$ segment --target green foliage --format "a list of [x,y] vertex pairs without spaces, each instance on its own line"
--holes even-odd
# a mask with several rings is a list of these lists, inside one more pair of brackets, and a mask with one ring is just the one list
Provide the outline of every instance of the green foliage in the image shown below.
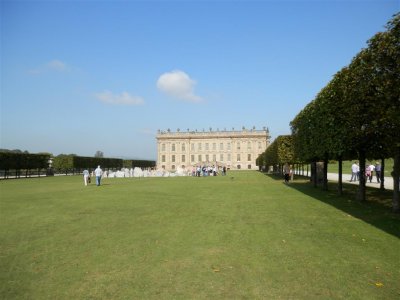
[[269,146],[264,153],[263,161],[266,166],[270,166],[274,165],[283,164],[287,162],[290,163],[295,163],[294,151],[292,141],[292,135],[281,135],[276,138]]
[[137,167],[142,168],[152,168],[156,166],[156,162],[155,161],[147,160],[124,160],[123,162],[123,166],[126,168],[133,168]]
[[[387,24],[387,31],[377,34],[368,41],[368,48],[364,49],[357,54],[348,66],[339,71],[329,83],[318,94],[315,99],[302,110],[291,122],[293,141],[296,157],[302,160],[311,161],[333,159],[353,159],[358,156],[360,163],[360,192],[359,199],[364,202],[365,198],[364,166],[365,168],[365,158],[378,159],[394,157],[400,164],[400,147],[400,12]],[[393,174],[396,183],[400,174],[400,166],[395,162]],[[399,189],[394,188],[394,207],[399,207]]]
[[14,152],[0,152],[0,170],[20,170],[25,169],[29,170],[34,169],[47,169],[49,164],[50,154],[34,154]]
[[400,17],[398,13],[389,23],[386,32],[376,34],[368,43],[369,47],[356,55],[348,67],[343,68],[334,77],[318,94],[315,99],[298,114],[291,123],[295,153],[300,159],[307,160],[321,159],[327,155],[331,160],[343,155],[350,159],[356,158],[356,152],[364,151],[369,158],[391,158],[400,146],[400,23]]

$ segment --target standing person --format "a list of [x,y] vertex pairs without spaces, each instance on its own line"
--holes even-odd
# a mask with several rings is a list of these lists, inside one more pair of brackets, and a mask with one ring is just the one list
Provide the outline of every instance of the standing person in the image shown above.
[[86,187],[88,184],[89,182],[90,184],[90,178],[89,171],[85,169],[83,172],[84,183]]
[[359,169],[357,162],[354,162],[351,167],[351,171],[352,173],[351,177],[350,182],[355,181],[359,180],[358,179],[358,175]]
[[100,186],[101,181],[101,177],[103,173],[102,169],[100,168],[100,164],[95,170],[94,173],[95,171],[96,181],[96,185],[99,186]]
[[369,178],[371,183],[372,181],[373,175],[375,168],[375,167],[372,163],[371,165],[369,165],[370,173],[370,177]]
[[224,177],[226,174],[226,169],[227,171],[226,166],[223,166],[223,172],[222,173]]
[[288,183],[290,178],[290,168],[288,164],[289,163],[285,163],[284,168],[283,166],[284,177],[285,183]]
[[365,172],[366,180],[367,181],[369,179],[371,183],[372,178],[370,165],[368,165],[366,169],[366,174]]
[[380,183],[381,175],[381,166],[379,162],[376,162],[375,170],[377,179],[377,182]]

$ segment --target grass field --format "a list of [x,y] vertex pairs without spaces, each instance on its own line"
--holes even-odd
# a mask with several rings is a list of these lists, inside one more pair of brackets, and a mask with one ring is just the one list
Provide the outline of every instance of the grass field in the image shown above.
[[352,187],[346,185],[344,197],[339,197],[333,192],[323,192],[300,180],[285,186],[280,179],[250,171],[230,172],[227,177],[181,178],[105,179],[100,187],[93,185],[84,188],[81,176],[0,181],[1,194],[0,259],[0,299],[398,299],[400,295],[400,220],[384,203],[390,194],[378,195],[376,190],[368,190],[372,199],[380,199],[382,203],[360,204],[354,201]]

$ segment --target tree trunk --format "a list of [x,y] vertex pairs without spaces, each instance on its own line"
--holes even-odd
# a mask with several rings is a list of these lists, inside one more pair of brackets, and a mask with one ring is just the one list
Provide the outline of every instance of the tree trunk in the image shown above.
[[399,183],[400,177],[400,148],[398,148],[394,158],[394,162],[392,175],[393,179],[393,211],[397,213],[399,213],[400,211],[399,198],[399,191],[400,181]]
[[343,169],[342,162],[342,156],[339,156],[338,163],[338,194],[341,195],[343,194],[343,190],[342,175],[342,167]]
[[361,150],[359,153],[360,172],[359,177],[359,187],[357,196],[357,200],[361,202],[365,202],[366,200],[366,188],[365,186],[366,182],[365,175],[365,171],[366,159],[365,150]]
[[384,177],[385,165],[385,161],[382,157],[381,162],[381,166],[380,183],[380,190],[385,190],[384,183],[384,179],[385,175]]
[[324,166],[323,167],[323,190],[327,191],[328,189],[328,180],[327,176],[328,170],[328,157],[326,154],[323,162]]
[[313,186],[316,187],[317,187],[318,176],[317,173],[317,162],[312,162],[312,172],[311,170],[312,176]]

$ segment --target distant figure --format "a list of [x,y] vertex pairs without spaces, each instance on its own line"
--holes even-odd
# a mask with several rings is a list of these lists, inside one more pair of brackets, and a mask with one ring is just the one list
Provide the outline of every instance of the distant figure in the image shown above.
[[290,178],[290,165],[289,167],[288,163],[285,163],[284,167],[283,168],[284,177],[285,183],[288,183]]
[[85,169],[83,172],[84,184],[85,186],[89,185],[87,184],[90,183],[90,176],[89,171]]
[[366,180],[366,182],[369,178],[371,183],[371,171],[370,166],[369,164],[366,168],[365,172]]
[[359,167],[357,162],[354,162],[351,167],[351,171],[352,173],[351,177],[350,182],[354,181],[358,181],[359,180],[358,176],[359,172]]
[[94,173],[95,171],[96,181],[96,185],[99,186],[100,186],[101,181],[101,177],[103,173],[102,169],[100,168],[100,164],[95,170]]
[[377,179],[377,182],[380,183],[381,175],[381,166],[379,162],[376,162],[375,170]]
[[223,168],[222,175],[225,176],[226,174],[227,169],[226,166],[223,166]]
[[369,164],[370,176],[369,175],[370,182],[372,182],[373,175],[375,168],[375,167],[372,163],[370,166]]

